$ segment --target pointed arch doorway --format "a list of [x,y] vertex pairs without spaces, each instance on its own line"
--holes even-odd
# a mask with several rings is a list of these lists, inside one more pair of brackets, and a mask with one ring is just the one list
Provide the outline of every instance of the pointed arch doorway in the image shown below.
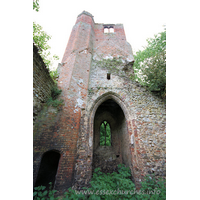
[[[127,121],[124,112],[119,104],[115,100],[114,98],[108,97],[101,101],[101,102],[98,106],[94,115],[93,134],[93,155],[92,170],[94,171],[95,168],[100,167],[102,172],[109,173],[114,172],[112,171],[117,171],[117,165],[121,163],[125,164],[127,167],[131,167],[131,158],[129,146],[129,141],[127,125]],[[103,132],[106,134],[102,134],[103,126],[105,131]],[[109,125],[109,129],[107,130],[108,125]],[[110,142],[108,141],[110,138]]]

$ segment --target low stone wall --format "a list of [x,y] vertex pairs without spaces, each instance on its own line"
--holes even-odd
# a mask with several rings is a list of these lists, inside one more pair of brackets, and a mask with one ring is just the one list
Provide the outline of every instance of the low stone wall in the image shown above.
[[33,44],[33,119],[35,122],[36,117],[41,109],[42,107],[42,103],[46,102],[46,101],[51,95],[51,89],[54,85],[54,83],[50,76],[49,71],[46,67],[40,55],[39,55],[37,47]]

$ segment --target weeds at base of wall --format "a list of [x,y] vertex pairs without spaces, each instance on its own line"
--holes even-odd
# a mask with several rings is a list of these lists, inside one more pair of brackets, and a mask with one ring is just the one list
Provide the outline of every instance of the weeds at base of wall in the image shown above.
[[[166,184],[164,179],[160,179],[159,181],[155,181],[155,177],[151,176],[146,176],[143,182],[141,182],[141,187],[139,191],[136,191],[135,185],[131,180],[131,173],[129,168],[127,168],[121,163],[118,167],[118,173],[116,172],[106,174],[100,171],[99,167],[95,169],[91,182],[90,181],[91,187],[89,188],[84,188],[80,191],[73,190],[70,187],[67,192],[65,192],[63,196],[57,197],[53,197],[57,190],[53,190],[49,193],[51,196],[44,199],[53,200],[60,200],[79,199],[83,200],[90,199],[99,200],[104,199],[111,200],[120,199],[149,200],[149,199],[154,200],[166,200]],[[34,194],[34,200],[43,200],[45,195],[49,192],[45,192],[45,187],[41,186],[38,188]],[[113,192],[111,195],[111,191]],[[40,190],[43,189],[43,191]]]
[[56,191],[57,192],[56,190],[52,190],[52,184],[50,181],[49,185],[50,183],[50,188],[49,186],[50,190],[49,191],[44,189],[47,187],[43,186],[39,186],[34,188],[33,196],[34,200],[47,200],[45,199],[52,200],[56,200],[55,195]]

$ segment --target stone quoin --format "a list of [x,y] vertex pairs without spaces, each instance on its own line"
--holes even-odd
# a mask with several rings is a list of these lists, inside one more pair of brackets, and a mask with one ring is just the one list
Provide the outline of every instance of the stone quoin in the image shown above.
[[[126,40],[124,28],[122,24],[109,24],[95,23],[93,17],[90,13],[83,11],[77,18],[76,22],[72,30],[62,61],[59,65],[58,70],[59,72],[58,87],[63,90],[59,98],[64,99],[62,109],[58,110],[51,108],[46,109],[43,113],[42,117],[36,119],[34,123],[33,156],[33,185],[36,186],[52,181],[54,189],[59,191],[61,195],[70,187],[78,189],[89,186],[93,171],[95,167],[101,167],[102,171],[109,172],[116,170],[116,166],[121,162],[131,169],[132,179],[136,185],[136,187],[140,187],[140,183],[146,174],[154,174],[158,177],[165,177],[166,173],[166,110],[165,105],[162,100],[152,94],[132,79],[134,74],[133,66],[134,58],[130,44]],[[111,131],[111,146],[100,146],[100,127],[103,121],[108,121]]]

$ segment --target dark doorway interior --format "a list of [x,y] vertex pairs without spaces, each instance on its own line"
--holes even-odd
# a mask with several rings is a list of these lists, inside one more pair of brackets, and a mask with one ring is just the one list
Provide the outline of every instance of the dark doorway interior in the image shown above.
[[108,173],[112,173],[113,171],[117,171],[118,164],[122,163],[129,167],[131,162],[129,147],[128,143],[129,139],[127,129],[126,119],[123,111],[120,105],[112,99],[109,99],[105,101],[97,108],[94,119],[94,135],[93,157],[92,170],[94,171],[95,168],[100,167],[102,172]]
[[60,153],[56,151],[51,150],[51,151],[46,152],[43,154],[39,170],[35,185],[34,187],[41,186],[41,185],[46,186],[47,191],[49,188],[49,182],[52,182],[52,190],[54,186],[55,178],[57,171],[59,161],[60,157]]

